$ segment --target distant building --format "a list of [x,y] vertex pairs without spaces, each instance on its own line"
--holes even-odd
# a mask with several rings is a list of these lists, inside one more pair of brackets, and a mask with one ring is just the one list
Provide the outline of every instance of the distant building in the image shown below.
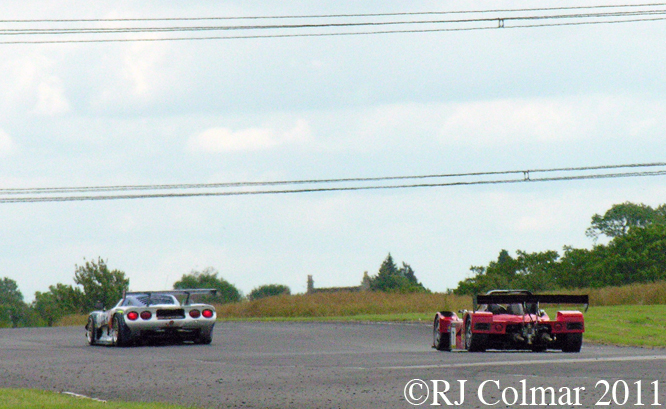
[[360,286],[344,287],[338,287],[316,288],[314,286],[314,281],[312,275],[307,275],[307,294],[320,293],[347,292],[353,292],[370,291],[370,279],[367,271],[365,271]]

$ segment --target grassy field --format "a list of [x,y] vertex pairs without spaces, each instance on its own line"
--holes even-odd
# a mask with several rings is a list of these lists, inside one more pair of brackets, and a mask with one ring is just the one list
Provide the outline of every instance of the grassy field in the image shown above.
[[[617,345],[649,347],[666,347],[666,305],[623,305],[621,306],[608,306],[592,307],[585,313],[586,331],[584,338],[588,342]],[[427,313],[374,314],[364,314],[341,316],[287,317],[257,317],[241,318],[235,317],[222,319],[226,321],[311,321],[384,322],[388,321],[421,322],[425,325],[431,325],[435,311]],[[547,312],[553,320],[556,316],[557,308],[548,308]],[[573,309],[565,305],[562,309]]]
[[162,403],[153,403],[110,401],[106,402],[100,401],[47,391],[28,389],[0,389],[0,409],[42,409],[46,408],[51,409],[194,409],[194,407],[187,407]]
[[[438,293],[428,294],[400,294],[373,292],[344,292],[342,293],[320,293],[273,297],[256,300],[216,306],[219,319],[233,319],[259,317],[265,318],[286,317],[336,317],[381,314],[432,313],[439,310],[449,310],[472,309],[472,297]],[[657,283],[639,284],[598,289],[584,289],[572,291],[564,290],[557,293],[590,294],[590,306],[637,305],[666,305],[666,281]]]
[[[430,294],[400,294],[373,292],[343,292],[339,293],[322,293],[281,296],[216,306],[219,320],[234,321],[238,320],[263,321],[418,321],[428,323],[432,320],[435,312],[441,310],[472,309],[472,297],[438,293]],[[666,346],[666,317],[666,295],[666,282],[659,282],[598,289],[585,289],[573,291],[560,291],[564,293],[589,294],[591,306],[586,315],[586,340],[602,343],[653,347]],[[58,325],[85,325],[86,315],[66,316]],[[583,307],[566,305],[565,309]],[[554,309],[548,308],[551,317]]]
[[626,305],[620,306],[591,307],[585,315],[586,327],[585,340],[606,344],[640,346],[647,347],[666,347],[666,305]]
[[216,306],[219,319],[260,317],[264,318],[283,317],[331,317],[386,314],[433,313],[438,310],[455,310],[471,307],[471,297],[439,294],[421,294],[417,293],[405,294],[374,292],[342,292],[338,293],[325,293],[305,294],[271,297],[252,301],[220,305]]
[[[322,293],[281,296],[221,305],[216,305],[218,318],[225,320],[252,319],[304,319],[332,317],[349,317],[379,315],[396,315],[401,319],[407,314],[431,314],[439,310],[450,310],[455,311],[472,308],[472,297],[439,293],[425,294],[401,294],[374,292],[342,292],[340,293]],[[557,293],[589,294],[591,306],[642,305],[666,305],[666,281],[662,282],[596,289],[564,290]],[[85,325],[87,315],[74,315],[62,318],[56,325],[61,326]]]

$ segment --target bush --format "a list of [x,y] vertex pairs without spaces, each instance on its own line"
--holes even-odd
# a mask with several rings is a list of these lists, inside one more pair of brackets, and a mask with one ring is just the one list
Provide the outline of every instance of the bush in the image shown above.
[[262,298],[281,295],[290,295],[291,293],[289,287],[284,285],[276,284],[270,284],[266,285],[263,285],[254,289],[249,293],[248,298],[250,300],[256,300]]
[[214,296],[196,296],[198,301],[206,303],[218,303],[222,304],[241,301],[242,297],[240,291],[233,285],[222,278],[218,278],[218,273],[213,267],[209,267],[200,272],[194,270],[189,274],[184,274],[181,279],[174,284],[173,289],[207,289],[205,288],[217,289],[217,294]]

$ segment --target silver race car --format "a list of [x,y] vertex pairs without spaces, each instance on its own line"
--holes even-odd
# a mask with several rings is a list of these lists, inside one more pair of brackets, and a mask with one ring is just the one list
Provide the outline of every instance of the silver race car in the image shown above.
[[[212,305],[204,304],[190,303],[190,295],[214,295],[217,290],[213,289],[185,289],[181,290],[135,292],[126,292],[123,297],[113,308],[106,310],[99,306],[101,310],[91,312],[85,327],[87,340],[90,345],[100,345],[123,346],[151,340],[165,340],[192,341],[199,344],[210,344],[212,340],[213,330],[216,320],[216,311]],[[176,296],[183,298],[182,304]]]

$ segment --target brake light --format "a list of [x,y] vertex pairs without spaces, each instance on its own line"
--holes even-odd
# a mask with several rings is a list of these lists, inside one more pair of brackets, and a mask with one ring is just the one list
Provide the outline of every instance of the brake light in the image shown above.
[[214,314],[212,310],[208,309],[204,309],[206,310],[203,310],[202,315],[206,318],[212,318]]
[[193,319],[199,318],[201,314],[199,310],[193,309],[194,310],[190,310],[189,314],[191,318],[195,318]]
[[152,313],[149,311],[142,311],[140,315],[143,320],[148,320],[152,318]]
[[138,319],[139,315],[136,311],[131,311],[127,313],[127,317],[128,319],[133,321]]

